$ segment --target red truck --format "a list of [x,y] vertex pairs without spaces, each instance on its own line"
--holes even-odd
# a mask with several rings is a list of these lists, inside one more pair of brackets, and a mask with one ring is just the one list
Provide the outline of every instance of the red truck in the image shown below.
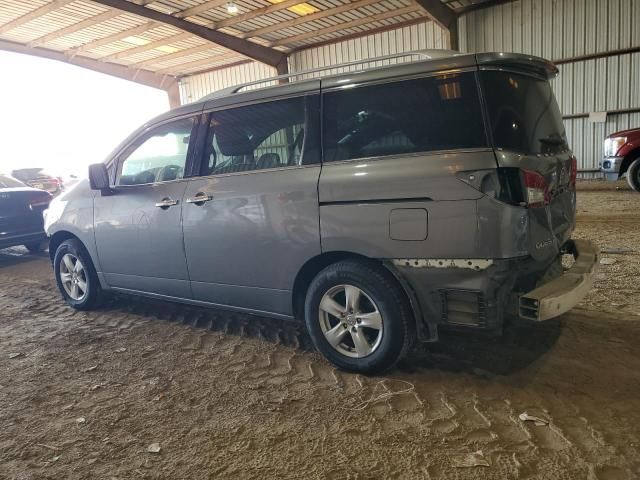
[[601,162],[600,167],[602,172],[607,180],[614,181],[619,179],[626,173],[628,184],[636,191],[640,192],[640,128],[619,131],[611,134],[604,140],[604,157]]

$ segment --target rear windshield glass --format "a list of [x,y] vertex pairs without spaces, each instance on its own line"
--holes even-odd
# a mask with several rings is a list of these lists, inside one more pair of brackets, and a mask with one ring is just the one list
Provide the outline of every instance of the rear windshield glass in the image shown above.
[[0,175],[0,188],[12,188],[23,187],[26,186],[22,183],[8,176],[2,175]]
[[31,181],[43,176],[49,176],[43,170],[42,168],[28,168],[26,169],[22,169],[14,170],[12,173],[13,176],[23,181]]
[[568,148],[562,116],[548,81],[525,75],[507,72],[493,71],[483,71],[480,76],[486,100],[491,130],[495,147],[525,154],[539,154],[560,152]]
[[324,93],[324,149],[325,161],[331,161],[442,150],[487,147],[487,142],[483,124],[476,80],[473,73],[459,73],[381,84],[342,89]]

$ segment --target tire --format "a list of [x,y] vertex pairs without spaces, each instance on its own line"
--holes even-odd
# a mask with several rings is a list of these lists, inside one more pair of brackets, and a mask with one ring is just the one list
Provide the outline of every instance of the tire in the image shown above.
[[640,157],[631,163],[627,170],[627,180],[630,187],[637,192],[640,192]]
[[[329,361],[341,369],[365,374],[380,373],[391,369],[406,355],[415,336],[411,308],[397,280],[379,264],[370,261],[346,260],[326,267],[315,277],[308,289],[305,304],[305,322],[314,345]],[[347,296],[360,299],[358,303],[347,301]],[[353,313],[349,313],[347,305],[355,306]]]
[[[53,265],[57,285],[66,303],[78,310],[90,310],[97,307],[103,295],[94,265],[88,253],[82,244],[77,239],[69,239],[60,244],[55,253]],[[80,267],[76,266],[79,260]]]
[[46,241],[40,241],[36,242],[31,242],[23,245],[32,253],[40,253],[44,251],[46,249],[47,243]]

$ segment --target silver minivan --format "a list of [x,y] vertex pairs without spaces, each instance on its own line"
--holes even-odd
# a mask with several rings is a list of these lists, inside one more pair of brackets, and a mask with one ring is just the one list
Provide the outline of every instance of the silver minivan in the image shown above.
[[[93,309],[106,291],[120,292],[281,318],[304,320],[316,348],[339,368],[366,373],[388,370],[404,356],[414,341],[436,341],[442,327],[500,332],[506,314],[540,322],[566,312],[586,295],[594,276],[599,252],[587,241],[570,240],[575,222],[576,160],[567,143],[562,119],[548,80],[559,73],[553,64],[540,58],[504,53],[464,54],[440,51],[403,54],[414,61],[374,68],[363,66],[395,60],[389,57],[348,65],[356,71],[314,79],[315,71],[227,89],[157,117],[130,136],[103,163],[89,167],[89,178],[53,201],[45,217],[56,281],[66,302],[77,309]],[[569,268],[563,268],[562,257],[571,253],[575,259]]]

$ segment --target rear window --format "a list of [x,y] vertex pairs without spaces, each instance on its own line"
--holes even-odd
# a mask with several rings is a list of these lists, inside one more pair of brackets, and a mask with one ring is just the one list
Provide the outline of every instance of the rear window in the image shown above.
[[14,177],[22,181],[30,181],[35,180],[41,178],[54,177],[50,173],[46,171],[42,168],[28,168],[26,169],[21,169],[15,170],[11,172]]
[[343,89],[325,93],[323,98],[324,122],[324,161],[332,161],[443,150],[486,147],[487,143],[482,118],[477,86],[473,72],[444,75],[405,81]]
[[17,180],[8,176],[4,175],[0,175],[0,188],[13,188],[24,187],[25,185]]
[[487,105],[490,127],[495,147],[525,154],[533,154],[556,153],[568,149],[565,131],[560,111],[548,81],[525,75],[498,71],[481,71],[481,80]]

